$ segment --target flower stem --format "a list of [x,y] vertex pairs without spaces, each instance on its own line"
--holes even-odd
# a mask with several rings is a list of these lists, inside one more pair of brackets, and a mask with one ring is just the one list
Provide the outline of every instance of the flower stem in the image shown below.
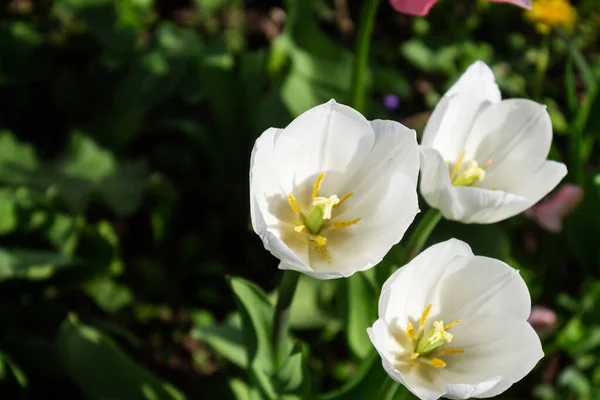
[[377,398],[379,400],[392,400],[394,397],[399,386],[397,382],[396,382],[390,378],[387,378],[384,382],[379,392],[379,394]]
[[409,239],[406,247],[407,249],[405,262],[408,262],[418,255],[422,249],[433,230],[442,217],[442,215],[439,210],[432,208],[427,211],[419,222]]
[[289,330],[288,323],[290,309],[299,278],[300,274],[294,271],[285,270],[282,279],[278,288],[278,292],[277,301],[275,309],[272,336],[272,341],[274,345],[274,351],[273,355],[274,361],[274,369],[277,370],[285,359],[288,351],[287,344],[287,338]]
[[353,68],[352,84],[351,91],[353,107],[360,112],[364,112],[366,99],[365,93],[366,75],[373,28],[378,7],[380,0],[365,0],[363,4],[358,30],[355,52],[356,57]]

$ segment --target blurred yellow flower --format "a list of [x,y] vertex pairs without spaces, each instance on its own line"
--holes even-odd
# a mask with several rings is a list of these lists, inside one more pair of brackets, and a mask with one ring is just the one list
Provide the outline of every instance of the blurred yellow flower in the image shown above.
[[534,23],[538,31],[543,34],[547,34],[554,28],[559,28],[572,29],[577,19],[577,13],[575,8],[570,4],[568,0],[533,0],[531,9],[525,12],[527,19]]

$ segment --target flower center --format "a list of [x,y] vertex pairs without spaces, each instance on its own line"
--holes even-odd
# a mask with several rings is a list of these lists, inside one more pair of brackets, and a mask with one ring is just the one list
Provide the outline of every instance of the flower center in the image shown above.
[[289,204],[296,216],[293,224],[295,225],[294,230],[300,234],[306,235],[311,242],[315,245],[319,254],[330,264],[331,261],[326,249],[327,241],[325,234],[329,229],[342,229],[356,224],[360,221],[360,217],[353,220],[336,222],[331,222],[333,211],[340,206],[355,193],[350,192],[340,198],[336,195],[332,195],[328,197],[319,197],[319,191],[326,173],[321,173],[317,178],[313,188],[312,201],[307,213],[303,213],[293,194],[288,194],[288,200]]
[[412,323],[408,321],[405,333],[411,344],[410,350],[397,356],[398,363],[408,363],[411,367],[420,362],[435,368],[443,368],[447,365],[440,357],[448,355],[459,354],[464,353],[464,349],[450,348],[445,348],[445,345],[453,340],[454,336],[447,331],[461,321],[456,320],[444,326],[444,321],[434,321],[431,328],[426,329],[427,319],[432,307],[431,303],[424,311],[419,321],[419,327],[416,334]]
[[448,164],[451,182],[453,186],[471,186],[482,181],[485,177],[485,169],[492,163],[491,159],[481,166],[479,166],[477,161],[473,160],[464,163],[465,152],[463,152],[457,162],[452,167]]

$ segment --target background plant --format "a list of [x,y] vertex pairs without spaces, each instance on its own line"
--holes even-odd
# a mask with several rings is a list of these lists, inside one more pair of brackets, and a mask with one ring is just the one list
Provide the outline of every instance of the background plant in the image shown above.
[[[600,290],[598,138],[600,134],[598,31],[600,8],[595,0],[576,1],[577,21],[571,29],[555,29],[542,35],[519,8],[475,1],[441,1],[426,18],[403,17],[382,1],[373,13],[372,36],[365,69],[355,72],[357,29],[362,13],[360,2],[306,0],[266,1],[206,0],[185,1],[13,0],[0,6],[0,393],[7,398],[45,398],[54,391],[66,398],[168,399],[189,398],[250,398],[262,378],[248,379],[247,365],[262,362],[268,345],[274,290],[281,273],[248,226],[248,162],[253,140],[268,126],[284,126],[304,110],[333,98],[342,103],[354,103],[356,94],[365,96],[361,109],[368,118],[395,119],[420,130],[439,97],[467,66],[479,58],[493,67],[504,97],[526,97],[548,105],[556,132],[552,157],[569,165],[567,180],[584,188],[584,199],[556,234],[544,231],[524,215],[491,226],[468,226],[442,221],[428,240],[429,244],[455,237],[469,243],[475,253],[498,258],[521,270],[535,303],[551,308],[557,315],[556,330],[544,338],[545,358],[528,377],[505,394],[504,398],[575,399],[597,398],[600,387],[598,297]],[[321,398],[364,398],[376,392],[385,376],[365,331],[376,318],[376,302],[381,284],[407,253],[401,244],[377,267],[345,281],[323,282],[301,277],[290,316],[295,348],[289,364],[267,379],[278,392],[303,398],[329,393]],[[250,359],[244,347],[247,343],[256,344]],[[358,75],[364,82],[364,91],[356,84]],[[409,397],[398,389],[394,398]]]

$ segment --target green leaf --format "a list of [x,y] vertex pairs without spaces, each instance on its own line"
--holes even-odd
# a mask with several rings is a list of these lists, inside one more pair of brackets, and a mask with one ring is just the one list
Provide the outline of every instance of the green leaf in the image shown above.
[[244,346],[244,338],[241,326],[241,320],[237,314],[231,317],[221,324],[205,325],[195,324],[191,332],[191,337],[197,340],[205,341],[212,349],[227,360],[244,369],[248,368],[248,355]]
[[180,400],[186,398],[174,389],[161,381],[152,374],[130,358],[109,338],[95,328],[80,323],[70,318],[64,321],[58,333],[57,342],[57,351],[68,375],[79,387],[88,399],[137,400]]
[[[343,104],[349,97],[352,72],[353,54],[347,50],[339,46],[323,33],[318,26],[313,13],[313,0],[287,0],[286,5],[287,14],[286,27],[283,35],[290,40],[280,39],[278,43],[284,43],[291,62],[291,68],[281,87],[281,97],[288,110],[295,117],[310,108],[334,98]],[[287,57],[279,55],[279,60]]]
[[117,283],[107,277],[101,277],[87,282],[85,286],[86,293],[92,297],[97,304],[104,310],[110,313],[113,313],[128,305],[130,305],[133,299],[133,295],[131,291],[128,287]]
[[0,248],[0,282],[9,279],[17,279],[40,280],[47,279],[53,275],[57,270],[71,265],[73,261],[71,257],[51,252],[23,249],[14,249]]
[[309,371],[307,366],[305,357],[303,356],[302,349],[298,344],[292,351],[290,356],[277,372],[274,378],[274,384],[279,394],[295,394],[305,396],[310,390],[310,384]]
[[368,355],[372,349],[372,345],[367,333],[367,328],[370,327],[377,318],[377,301],[379,294],[379,290],[374,284],[374,280],[369,278],[369,274],[375,274],[374,268],[368,271],[356,273],[352,277],[345,279],[342,283],[344,288],[343,293],[343,302],[344,318],[346,329],[346,338],[351,350],[353,354],[359,358],[363,358]]
[[7,387],[14,388],[15,386],[21,388],[26,388],[28,385],[28,381],[27,377],[23,371],[15,364],[9,356],[2,352],[0,352],[0,388],[4,389]]
[[274,315],[273,306],[268,299],[264,292],[258,286],[253,283],[240,278],[230,278],[229,283],[234,294],[239,312],[241,316],[245,346],[247,353],[248,364],[253,368],[257,368],[270,374],[274,372],[273,367],[273,344],[271,340],[271,335],[272,323]]

